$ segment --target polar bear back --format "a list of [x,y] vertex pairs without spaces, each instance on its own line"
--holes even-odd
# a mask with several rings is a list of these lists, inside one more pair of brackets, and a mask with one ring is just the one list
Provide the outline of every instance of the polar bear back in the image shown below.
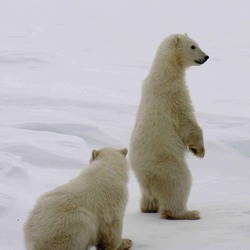
[[89,167],[78,176],[66,184],[60,186],[46,193],[40,197],[30,214],[24,228],[27,250],[50,249],[85,249],[90,245],[96,245],[100,232],[107,230],[116,218],[123,218],[124,213],[128,197],[127,185],[128,179],[128,165],[124,156],[110,149],[100,152],[100,157],[90,163]]

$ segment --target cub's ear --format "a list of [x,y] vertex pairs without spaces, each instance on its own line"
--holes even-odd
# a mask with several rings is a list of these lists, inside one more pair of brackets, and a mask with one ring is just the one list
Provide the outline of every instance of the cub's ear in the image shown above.
[[124,155],[125,158],[128,152],[128,149],[126,148],[118,150],[118,151]]
[[188,34],[186,33],[183,34],[188,37]]
[[175,35],[174,39],[174,43],[175,47],[177,47],[179,43],[180,39],[179,35]]
[[92,153],[92,158],[93,160],[96,159],[100,152],[101,151],[95,150],[93,150]]

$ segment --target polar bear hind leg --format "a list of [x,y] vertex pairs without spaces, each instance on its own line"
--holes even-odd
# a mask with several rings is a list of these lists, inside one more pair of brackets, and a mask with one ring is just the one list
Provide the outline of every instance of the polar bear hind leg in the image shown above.
[[160,212],[160,217],[166,219],[184,219],[195,220],[200,219],[199,211],[188,211],[186,207],[188,198],[190,192],[191,184],[191,175],[189,170],[185,162],[176,160],[175,161],[158,163],[155,167],[160,171],[156,174],[150,175],[142,181],[140,181],[142,190],[141,211],[149,213],[156,212]]
[[159,201],[155,198],[151,198],[143,192],[142,191],[141,206],[141,211],[144,213],[157,213],[159,209],[158,202]]

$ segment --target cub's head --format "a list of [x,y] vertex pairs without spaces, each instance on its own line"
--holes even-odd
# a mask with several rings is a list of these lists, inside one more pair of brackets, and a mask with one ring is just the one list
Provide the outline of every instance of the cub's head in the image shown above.
[[114,160],[124,159],[126,156],[128,152],[127,148],[122,149],[106,148],[102,148],[97,150],[94,149],[92,152],[91,158],[90,161],[91,162],[95,160],[116,161]]
[[172,35],[172,43],[176,52],[178,59],[183,65],[183,66],[188,67],[198,65],[200,65],[204,63],[208,60],[209,56],[202,51],[199,47],[198,43],[190,38],[189,38],[187,34],[174,34],[176,35]]

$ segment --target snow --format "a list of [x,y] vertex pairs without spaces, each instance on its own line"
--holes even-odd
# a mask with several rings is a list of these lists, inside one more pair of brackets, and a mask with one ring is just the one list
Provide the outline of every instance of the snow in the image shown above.
[[190,68],[187,72],[187,80],[197,117],[204,131],[206,148],[206,156],[202,161],[189,155],[187,159],[193,176],[192,191],[189,200],[189,208],[200,210],[202,217],[200,221],[181,221],[161,220],[158,214],[143,214],[139,212],[140,191],[136,179],[131,171],[129,185],[130,197],[125,216],[123,235],[133,240],[133,249],[210,250],[250,250],[250,124],[249,73],[250,59],[249,10],[250,4],[246,0],[232,1],[166,1],[162,0],[150,1],[111,0],[103,1],[91,0],[77,1],[55,0],[8,0],[0,3],[0,142],[0,250],[24,250],[22,226],[36,199],[43,193],[67,181],[77,175],[87,165],[92,149],[106,146],[127,147],[134,122],[140,95],[141,82],[146,76],[158,45],[165,36],[174,33],[186,33],[199,42],[200,46],[210,57],[207,63],[199,67]]

